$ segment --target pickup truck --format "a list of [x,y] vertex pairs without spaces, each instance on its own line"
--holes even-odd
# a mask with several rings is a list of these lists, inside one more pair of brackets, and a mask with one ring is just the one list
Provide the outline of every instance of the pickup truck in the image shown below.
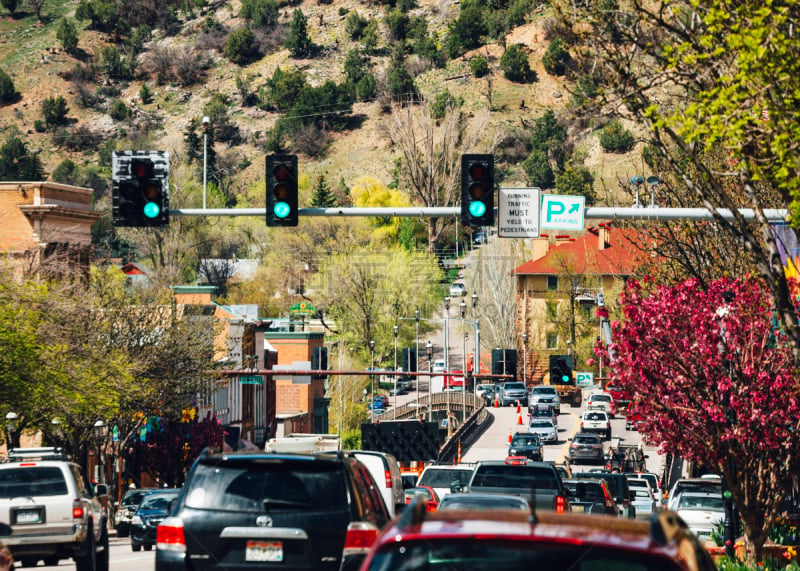
[[467,487],[457,491],[490,494],[510,494],[525,497],[537,510],[552,511],[563,513],[570,510],[567,498],[568,493],[562,482],[560,475],[552,463],[531,461],[516,457],[511,461],[482,461],[477,464]]

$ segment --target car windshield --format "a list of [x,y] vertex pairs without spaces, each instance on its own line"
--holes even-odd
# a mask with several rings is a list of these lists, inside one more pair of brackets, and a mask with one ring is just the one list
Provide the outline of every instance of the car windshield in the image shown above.
[[639,553],[617,548],[607,548],[587,542],[576,545],[502,539],[477,541],[473,539],[427,538],[414,542],[390,542],[377,552],[369,567],[369,571],[496,571],[498,567],[506,571],[527,571],[531,569],[554,570],[568,569],[572,571],[605,571],[611,569],[629,571],[676,571],[680,568],[673,562],[658,554]]
[[0,470],[0,498],[16,498],[66,495],[68,492],[63,473],[58,467],[23,467]]
[[347,496],[345,478],[340,464],[324,462],[254,462],[243,459],[240,463],[235,461],[211,464],[199,464],[196,468],[186,499],[187,507],[198,509],[263,513],[265,509],[295,509],[304,505],[308,510],[342,511],[347,509]]
[[535,428],[553,428],[553,423],[546,419],[535,419],[530,422],[530,427]]
[[150,492],[147,490],[128,491],[123,497],[121,503],[124,506],[138,505],[141,501],[144,496]]
[[697,509],[717,511],[724,511],[724,501],[722,497],[706,496],[681,495],[678,500],[677,509]]
[[504,390],[508,390],[513,389],[513,390],[520,389],[525,389],[525,385],[523,383],[519,382],[508,382],[510,383],[505,383],[504,388]]
[[451,494],[442,499],[438,507],[438,511],[445,510],[457,509],[480,510],[478,511],[501,509],[513,509],[530,510],[530,506],[524,498],[517,498],[497,496],[477,496],[470,494]]
[[552,395],[556,394],[555,388],[550,387],[534,387],[532,391],[534,395]]
[[165,510],[169,507],[169,503],[178,495],[179,491],[177,489],[175,492],[167,493],[153,493],[146,496],[139,505],[139,509],[146,510]]
[[591,395],[590,400],[595,401],[602,401],[609,402],[611,401],[611,397],[609,395],[595,394],[597,395]]
[[450,488],[453,479],[458,479],[461,485],[467,485],[472,474],[472,469],[430,469],[423,473],[418,483],[421,485],[429,486],[433,488]]

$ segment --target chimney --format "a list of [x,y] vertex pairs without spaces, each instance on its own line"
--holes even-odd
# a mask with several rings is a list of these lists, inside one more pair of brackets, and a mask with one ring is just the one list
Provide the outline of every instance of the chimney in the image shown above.
[[556,244],[560,244],[571,241],[570,240],[570,236],[565,234],[563,235],[557,235],[555,236],[556,242]]
[[598,226],[598,249],[603,250],[610,245],[609,238],[610,240],[610,231],[608,226],[604,223],[600,223]]
[[533,250],[532,261],[534,261],[542,258],[548,253],[549,247],[549,234],[541,234],[539,238],[532,239]]

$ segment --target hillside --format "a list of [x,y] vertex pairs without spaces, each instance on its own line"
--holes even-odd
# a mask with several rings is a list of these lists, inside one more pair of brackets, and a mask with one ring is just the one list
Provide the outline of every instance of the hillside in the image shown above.
[[[200,121],[204,106],[216,92],[227,98],[229,119],[239,127],[241,144],[216,143],[217,155],[227,155],[230,163],[247,166],[236,174],[236,186],[243,189],[249,182],[263,180],[264,134],[275,125],[278,114],[243,105],[236,84],[237,74],[250,79],[254,90],[272,76],[275,69],[302,69],[311,85],[320,85],[327,80],[342,81],[345,54],[356,45],[345,31],[346,16],[352,9],[368,19],[384,21],[385,9],[382,5],[336,2],[328,5],[308,0],[280,8],[279,24],[287,27],[293,10],[298,6],[307,18],[309,39],[320,49],[314,59],[293,59],[282,46],[243,67],[230,63],[219,51],[197,48],[205,18],[212,18],[229,31],[245,25],[239,16],[240,1],[209,3],[190,17],[179,15],[180,31],[168,37],[156,29],[153,40],[145,45],[145,53],[168,46],[176,50],[190,49],[197,59],[211,62],[201,82],[184,87],[171,83],[159,84],[154,77],[139,77],[130,81],[102,80],[101,88],[119,88],[118,97],[133,109],[134,117],[153,117],[161,124],[143,136],[137,133],[140,124],[130,120],[114,121],[101,105],[87,107],[80,105],[75,83],[64,78],[79,64],[90,66],[109,42],[104,34],[79,27],[78,53],[70,56],[57,46],[56,29],[60,17],[74,15],[78,1],[47,1],[44,8],[45,22],[38,24],[32,12],[19,9],[14,19],[0,11],[0,69],[9,74],[22,99],[0,108],[0,144],[16,130],[31,150],[39,153],[48,174],[66,157],[81,165],[98,164],[97,152],[70,152],[54,144],[51,133],[36,132],[35,121],[42,119],[42,103],[47,97],[65,96],[72,127],[80,126],[104,140],[118,139],[118,148],[153,148],[169,150],[177,159],[185,156],[184,133],[191,120]],[[465,100],[464,108],[471,111],[488,108],[487,81],[469,74],[469,58],[476,54],[485,57],[493,70],[490,125],[483,142],[488,146],[513,130],[528,126],[547,109],[562,112],[570,102],[570,88],[563,78],[549,75],[541,64],[548,43],[544,29],[547,11],[539,8],[530,15],[528,23],[513,30],[506,39],[507,45],[521,44],[527,49],[529,62],[539,79],[529,84],[509,82],[498,68],[503,47],[492,43],[449,62],[444,69],[431,68],[413,76],[416,86],[425,97],[432,98],[445,89]],[[355,126],[334,134],[330,148],[321,158],[300,157],[301,170],[313,176],[322,173],[332,182],[350,184],[361,175],[370,175],[389,183],[394,156],[381,126],[388,118],[377,101],[355,103],[354,108]],[[626,156],[602,152],[593,130],[572,134],[585,164],[594,174],[596,192],[602,203],[628,203],[626,197],[606,194],[638,170],[634,165],[638,147]],[[427,18],[429,29],[443,38],[449,21],[457,15],[459,7],[455,0],[421,0],[411,14]],[[525,176],[519,165],[502,164],[505,186],[525,186]],[[388,54],[372,57],[375,76],[380,77],[387,65]],[[153,93],[152,102],[144,104],[138,92],[145,81]],[[386,26],[380,25],[381,39],[387,49],[392,46]],[[413,62],[412,73],[423,66]]]

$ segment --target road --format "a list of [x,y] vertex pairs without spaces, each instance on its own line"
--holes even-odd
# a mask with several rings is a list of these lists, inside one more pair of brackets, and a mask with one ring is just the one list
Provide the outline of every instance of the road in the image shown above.
[[[132,552],[129,538],[117,538],[114,534],[109,539],[110,555],[110,569],[113,571],[150,571],[154,569],[155,565],[155,551],[149,551]],[[42,566],[41,562],[36,568],[37,570],[42,569],[75,569],[75,562],[70,559],[60,560],[59,566]]]

